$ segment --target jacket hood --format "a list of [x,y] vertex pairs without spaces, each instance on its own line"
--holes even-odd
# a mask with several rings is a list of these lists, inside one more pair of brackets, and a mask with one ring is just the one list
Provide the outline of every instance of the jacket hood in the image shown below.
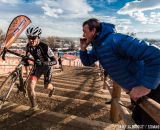
[[116,32],[115,25],[113,24],[101,22],[100,25],[101,23],[101,30],[100,31],[97,35],[96,40],[95,38],[94,42],[98,42],[99,41],[105,37],[107,37],[105,36],[111,33],[115,33]]

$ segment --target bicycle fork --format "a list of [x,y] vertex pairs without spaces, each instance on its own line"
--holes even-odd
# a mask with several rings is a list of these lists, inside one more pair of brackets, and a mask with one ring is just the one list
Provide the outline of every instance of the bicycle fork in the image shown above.
[[18,77],[16,73],[16,76],[12,81],[11,85],[9,86],[9,90],[7,94],[0,98],[0,110],[5,101],[7,101],[8,98],[15,84]]
[[13,83],[9,86],[9,90],[7,94],[4,99],[1,100],[6,101],[8,98],[10,94],[10,93],[12,90],[15,84],[18,77],[17,75],[16,78],[11,82]]

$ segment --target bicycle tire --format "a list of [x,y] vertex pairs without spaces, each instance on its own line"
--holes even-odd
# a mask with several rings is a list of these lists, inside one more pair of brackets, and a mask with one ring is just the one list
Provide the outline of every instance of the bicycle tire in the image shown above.
[[0,100],[4,102],[5,101],[6,101],[8,97],[16,82],[18,76],[16,72],[17,71],[14,71],[10,74],[9,75],[1,84],[0,89]]
[[0,110],[2,107],[4,102],[0,100]]

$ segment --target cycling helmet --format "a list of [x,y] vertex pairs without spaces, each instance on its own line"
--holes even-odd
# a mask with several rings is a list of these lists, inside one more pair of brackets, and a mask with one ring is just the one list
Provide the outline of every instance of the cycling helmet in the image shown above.
[[41,28],[37,27],[29,27],[26,31],[26,35],[29,36],[40,36],[42,32]]

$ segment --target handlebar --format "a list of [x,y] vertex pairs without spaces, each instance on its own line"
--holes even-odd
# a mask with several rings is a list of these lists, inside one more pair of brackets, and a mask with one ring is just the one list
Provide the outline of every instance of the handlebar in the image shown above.
[[26,55],[22,55],[18,53],[17,53],[6,48],[4,48],[0,55],[1,56],[2,54],[2,59],[5,60],[5,56],[7,52],[8,52],[15,55],[19,57],[26,58],[28,60],[34,61],[34,59],[24,56]]
[[5,60],[5,56],[7,51],[6,51],[5,47],[4,50],[2,52],[2,59]]
[[[33,59],[28,57],[29,56],[22,55],[13,51],[10,50],[6,48],[4,48],[0,55],[1,56],[2,54],[2,59],[5,60],[6,53],[8,52],[15,55],[19,57],[22,57],[22,59],[27,60],[33,61],[34,63],[38,62]],[[40,64],[44,65],[48,65],[51,66],[57,64],[57,62],[55,61],[53,62],[47,63],[43,62]]]

